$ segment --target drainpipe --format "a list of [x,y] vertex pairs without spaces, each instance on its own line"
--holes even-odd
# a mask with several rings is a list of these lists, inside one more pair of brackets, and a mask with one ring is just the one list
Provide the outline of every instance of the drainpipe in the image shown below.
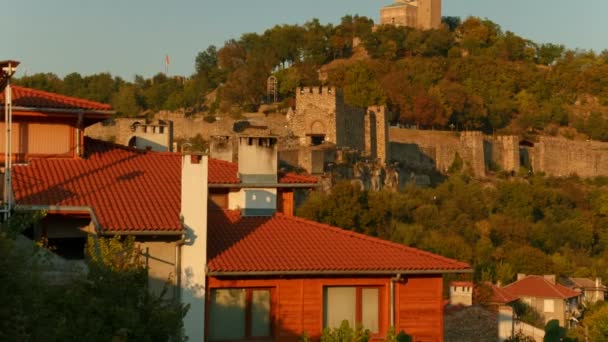
[[401,281],[401,273],[398,273],[396,276],[390,279],[390,290],[389,288],[390,296],[390,324],[394,329],[395,327],[395,287],[394,283],[397,282],[397,283]]

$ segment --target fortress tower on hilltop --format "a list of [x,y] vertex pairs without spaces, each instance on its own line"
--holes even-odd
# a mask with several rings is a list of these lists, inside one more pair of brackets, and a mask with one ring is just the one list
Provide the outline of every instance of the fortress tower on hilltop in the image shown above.
[[393,4],[383,7],[380,12],[380,25],[387,25],[404,26],[427,30],[440,28],[442,11],[441,8],[442,4],[442,0],[396,0]]

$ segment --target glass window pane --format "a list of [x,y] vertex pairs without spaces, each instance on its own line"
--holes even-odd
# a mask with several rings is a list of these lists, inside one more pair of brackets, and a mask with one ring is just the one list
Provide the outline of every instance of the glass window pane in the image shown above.
[[245,337],[245,322],[246,294],[244,289],[215,289],[211,291],[210,324],[209,323],[210,332],[210,340],[216,340],[239,339]]
[[378,333],[379,329],[379,290],[376,288],[363,288],[361,296],[362,324],[365,329],[369,329],[373,333]]
[[335,328],[340,327],[343,320],[347,320],[352,328],[354,326],[356,315],[356,289],[353,287],[325,287],[324,302],[324,327]]
[[271,336],[270,329],[270,290],[252,290],[251,307],[251,336],[256,337]]

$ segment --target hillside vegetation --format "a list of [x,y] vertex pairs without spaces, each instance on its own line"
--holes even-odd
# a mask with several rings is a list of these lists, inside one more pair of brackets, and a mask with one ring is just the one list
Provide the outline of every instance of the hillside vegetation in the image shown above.
[[[375,28],[371,19],[358,16],[344,16],[339,25],[323,24],[314,19],[302,25],[279,25],[260,33],[245,33],[238,39],[229,40],[220,48],[210,46],[195,57],[195,73],[187,78],[168,77],[161,73],[148,80],[137,75],[132,83],[106,73],[84,77],[74,72],[61,79],[52,74],[38,74],[22,77],[16,81],[22,85],[105,102],[111,102],[120,115],[130,116],[148,110],[187,108],[189,112],[205,112],[213,114],[255,110],[266,98],[266,79],[274,74],[279,80],[279,97],[286,106],[293,105],[294,90],[299,86],[327,84],[344,88],[347,103],[364,107],[373,104],[387,104],[396,115],[392,120],[424,128],[480,129],[489,132],[501,130],[517,133],[559,133],[559,127],[570,127],[564,134],[575,136],[574,128],[594,139],[608,141],[608,50],[598,54],[591,51],[567,50],[564,46],[552,44],[538,44],[508,31],[504,33],[498,24],[472,16],[461,23],[459,18],[445,17],[443,29],[424,31],[401,27],[383,26]],[[205,101],[205,95],[217,89],[213,100]]]
[[504,284],[514,281],[517,273],[536,274],[553,274],[584,277],[601,277],[608,281],[608,196],[606,179],[583,181],[577,178],[555,179],[538,176],[498,181],[494,184],[482,183],[464,175],[454,174],[436,188],[421,188],[411,185],[401,192],[365,192],[347,182],[338,184],[329,195],[315,191],[298,211],[299,216],[416,247],[470,263],[474,268],[476,281],[500,281]]

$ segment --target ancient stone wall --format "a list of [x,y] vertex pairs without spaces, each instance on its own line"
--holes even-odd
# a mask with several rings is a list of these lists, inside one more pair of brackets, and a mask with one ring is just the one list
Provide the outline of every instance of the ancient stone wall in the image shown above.
[[494,136],[486,137],[485,142],[489,145],[486,151],[486,166],[490,168],[490,161],[505,171],[516,172],[520,169],[520,157],[519,136],[508,135],[506,136]]
[[389,133],[391,159],[398,161],[407,167],[423,171],[437,170],[441,172],[446,172],[448,168],[452,165],[460,143],[457,135],[451,132],[441,131],[429,131],[417,130],[394,128],[390,128]]
[[460,144],[459,148],[460,154],[467,167],[469,167],[472,172],[475,176],[481,177],[485,176],[485,166],[484,141],[484,137],[482,133],[477,131],[467,131],[465,132],[461,132],[460,137]]
[[564,176],[575,175],[582,177],[608,176],[608,143],[593,141],[574,141],[563,138],[549,137],[540,137],[538,142],[530,150],[530,160],[534,172],[543,172],[549,175],[560,177]]
[[392,160],[398,161],[405,166],[416,170],[427,171],[436,170],[445,173],[453,163],[458,154],[465,164],[475,176],[481,177],[485,176],[485,167],[483,134],[479,132],[461,132],[460,134],[446,131],[428,131],[407,129],[391,128],[389,132],[390,138],[390,155]]
[[366,111],[365,109],[347,105],[343,103],[343,99],[341,97],[338,103],[338,109],[336,112],[336,123],[337,147],[347,147],[361,151],[365,151],[365,121]]
[[335,145],[329,144],[317,146],[302,146],[297,148],[285,149],[279,150],[278,158],[282,162],[286,163],[291,166],[303,169],[310,174],[323,174],[328,164],[336,161],[336,150]]
[[98,123],[85,129],[85,135],[93,138],[115,142],[123,145],[136,147],[141,149],[148,148],[157,151],[173,151],[174,129],[172,121],[158,121],[149,123],[144,119],[126,118],[111,121]]

